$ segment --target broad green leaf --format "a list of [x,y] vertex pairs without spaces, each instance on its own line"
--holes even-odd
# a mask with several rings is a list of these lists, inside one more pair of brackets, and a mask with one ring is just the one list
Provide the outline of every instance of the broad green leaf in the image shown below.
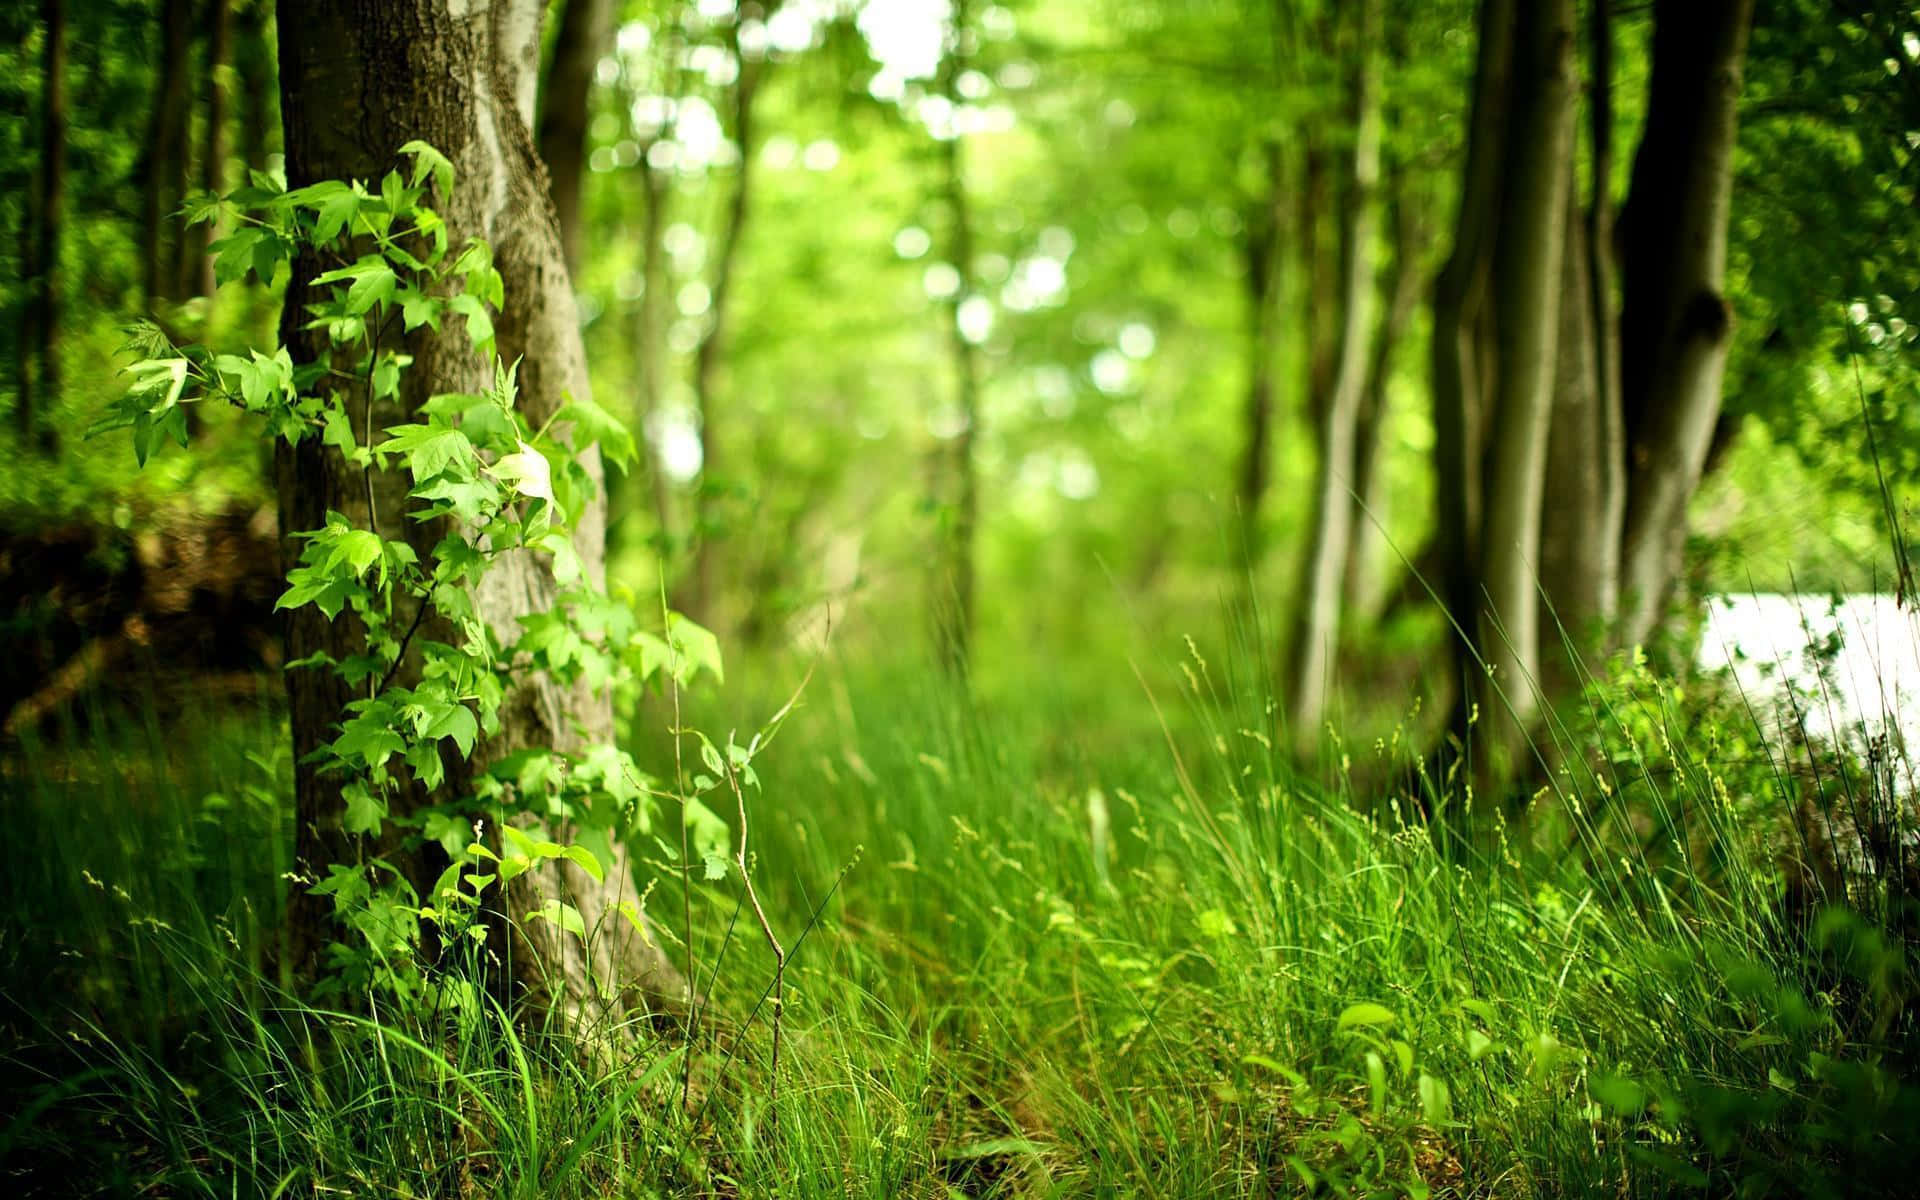
[[574,906],[550,899],[537,911],[530,914],[530,919],[543,919],[558,925],[564,930],[582,938],[586,937],[586,928],[580,913]]
[[1380,1004],[1368,1002],[1361,1002],[1349,1006],[1339,1015],[1337,1027],[1340,1031],[1358,1027],[1390,1026],[1396,1020],[1395,1013]]

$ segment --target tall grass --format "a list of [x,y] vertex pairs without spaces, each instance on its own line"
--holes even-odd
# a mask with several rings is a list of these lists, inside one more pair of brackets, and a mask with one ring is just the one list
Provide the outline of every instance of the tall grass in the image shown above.
[[[760,768],[752,864],[771,918],[791,950],[777,1114],[771,1109],[766,994],[773,968],[739,919],[737,880],[699,891],[694,951],[716,1018],[690,1046],[670,1031],[640,1029],[610,1058],[486,1005],[434,1024],[369,1005],[327,1012],[288,995],[272,967],[288,830],[285,758],[273,713],[222,721],[101,720],[8,765],[4,940],[8,1032],[1,1170],[46,1194],[1032,1196],[1901,1194],[1916,1121],[1911,948],[1893,923],[1790,909],[1779,864],[1785,778],[1717,766],[1741,731],[1700,718],[1644,671],[1608,685],[1591,734],[1615,769],[1567,771],[1524,828],[1489,810],[1470,839],[1440,841],[1417,814],[1419,776],[1404,739],[1349,749],[1357,777],[1405,778],[1407,790],[1330,788],[1292,774],[1271,745],[1265,701],[1195,652],[1175,671],[1187,694],[1145,697],[1129,682],[1097,713],[1060,689],[1010,687],[965,701],[921,671],[842,665],[824,671]],[[726,728],[727,710],[707,700],[688,717]]]

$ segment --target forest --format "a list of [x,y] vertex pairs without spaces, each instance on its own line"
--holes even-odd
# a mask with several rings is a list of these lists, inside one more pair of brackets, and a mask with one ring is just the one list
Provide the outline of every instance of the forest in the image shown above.
[[1920,593],[1912,564],[1919,467],[1920,6],[1889,0],[19,0],[0,20],[0,1191],[44,1197],[1904,1197],[1920,1154]]

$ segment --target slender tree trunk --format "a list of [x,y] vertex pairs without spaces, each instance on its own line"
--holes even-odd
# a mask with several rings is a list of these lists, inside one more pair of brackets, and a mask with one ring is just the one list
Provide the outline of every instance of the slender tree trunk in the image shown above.
[[1592,0],[1587,11],[1590,76],[1588,91],[1591,197],[1583,214],[1570,187],[1566,254],[1564,260],[1558,373],[1548,456],[1548,488],[1544,499],[1541,560],[1542,675],[1548,697],[1574,695],[1585,677],[1598,670],[1611,644],[1618,613],[1621,542],[1626,493],[1612,249],[1612,37],[1609,0]]
[[248,169],[262,169],[274,147],[274,136],[278,129],[273,39],[270,28],[271,6],[264,3],[250,3],[240,7],[234,50],[235,75],[238,92],[236,99],[240,157]]
[[1411,183],[1403,165],[1386,169],[1387,191],[1394,230],[1393,265],[1385,290],[1388,297],[1386,313],[1374,342],[1364,397],[1357,420],[1353,534],[1345,571],[1345,608],[1357,619],[1370,620],[1383,604],[1384,557],[1389,545],[1384,530],[1390,496],[1380,466],[1387,416],[1388,391],[1395,357],[1425,291],[1424,247],[1427,235],[1419,203],[1408,193]]
[[[1303,180],[1297,196],[1296,232],[1304,293],[1304,320],[1301,331],[1306,409],[1317,435],[1329,406],[1338,360],[1341,325],[1341,266],[1343,257],[1339,214],[1335,201],[1333,157],[1317,135],[1308,132],[1302,157]],[[1334,54],[1330,38],[1322,38],[1323,53]]]
[[1539,566],[1540,672],[1544,696],[1555,698],[1576,692],[1584,676],[1601,666],[1617,606],[1620,535],[1624,498],[1617,411],[1606,403],[1600,354],[1606,310],[1595,312],[1588,224],[1571,186],[1566,207],[1566,250],[1562,262],[1558,353],[1542,509]]
[[[501,358],[519,361],[520,407],[537,428],[571,395],[590,396],[581,338],[555,217],[531,134],[540,0],[280,0],[281,97],[289,182],[296,186],[327,178],[379,179],[404,141],[422,137],[448,155],[458,172],[454,196],[434,198],[454,244],[479,236],[491,244],[508,300],[495,326]],[[612,912],[621,901],[638,901],[631,862],[617,848],[603,887],[570,863],[527,873],[506,894],[515,932],[507,954],[513,975],[541,1004],[585,1021],[611,1003],[684,1000],[686,986],[662,953]],[[387,536],[407,536],[428,552],[436,532],[405,517],[407,482],[400,472],[374,472],[370,512],[367,480],[337,454],[306,441],[277,455],[282,528],[288,535],[318,526],[330,507]],[[296,758],[297,853],[301,871],[312,873],[353,856],[336,781],[317,774],[304,758],[328,736],[345,698],[328,672],[287,673]],[[567,690],[529,671],[518,674],[481,759],[535,744],[569,750],[612,738],[610,701],[582,687]],[[370,415],[374,427],[390,424],[435,393],[484,390],[491,378],[456,325],[387,335],[414,357],[399,400]],[[504,637],[511,637],[518,616],[551,607],[556,589],[550,571],[529,552],[498,562],[475,598],[477,610]],[[308,255],[296,263],[282,319],[281,337],[301,362],[325,352],[305,325],[303,308],[320,265]],[[356,630],[301,608],[288,625],[290,659],[321,650],[352,651]],[[314,956],[331,933],[324,905],[298,888],[292,903],[296,953]],[[575,526],[573,540],[591,578],[603,573],[604,510],[595,504]],[[593,937],[585,942],[527,914],[562,896],[579,910]],[[602,479],[598,453],[589,449],[580,460],[596,484]],[[403,870],[418,879],[428,864],[401,859]],[[552,836],[571,840],[563,825]]]
[[1514,746],[1539,708],[1537,599],[1541,508],[1559,326],[1558,309],[1574,110],[1573,65],[1574,19],[1572,0],[1544,2],[1523,8],[1516,35],[1506,192],[1494,265],[1497,385],[1486,468],[1481,577],[1485,599],[1480,609],[1480,649],[1489,673],[1481,707],[1500,743]]
[[1368,384],[1369,350],[1374,331],[1376,202],[1380,164],[1380,108],[1378,66],[1372,49],[1379,39],[1380,0],[1360,0],[1353,106],[1355,138],[1347,189],[1340,286],[1342,318],[1333,378],[1319,428],[1320,458],[1310,545],[1304,577],[1305,591],[1294,643],[1290,687],[1290,713],[1296,735],[1309,741],[1316,739],[1324,715],[1338,643],[1345,571],[1352,540],[1358,423]]
[[1622,557],[1622,636],[1630,643],[1645,640],[1665,609],[1677,569],[1688,501],[1699,482],[1719,413],[1721,382],[1731,338],[1731,309],[1722,294],[1736,114],[1753,0],[1661,0],[1656,5],[1652,74],[1646,128],[1635,159],[1628,203],[1622,217],[1621,395],[1627,444],[1628,495]]
[[[225,194],[228,145],[229,94],[227,77],[232,65],[232,23],[231,0],[208,0],[209,50],[208,54],[205,156],[202,165],[202,185],[207,192]],[[197,284],[199,294],[212,296],[215,286],[212,256],[208,249],[220,233],[214,222],[201,226],[198,247],[200,266]]]
[[[640,428],[651,432],[663,409],[666,356],[665,340],[667,273],[664,233],[670,190],[666,174],[646,161],[647,144],[643,149],[638,170],[644,195],[641,236],[642,254],[642,297],[636,312],[634,346],[639,391]],[[648,483],[660,544],[663,565],[675,557],[676,526],[668,477],[656,437],[643,438],[647,448]]]
[[63,0],[43,0],[43,57],[40,160],[27,215],[24,270],[30,290],[25,309],[17,420],[23,438],[48,453],[56,447],[57,432],[49,417],[60,396],[62,385],[60,355],[62,270],[61,260],[67,168],[67,47],[66,16]]
[[591,92],[597,63],[605,52],[612,32],[612,0],[566,0],[542,89],[538,128],[538,148],[548,171],[569,270],[577,275],[579,264],[580,219]]
[[189,0],[164,0],[161,11],[160,51],[150,128],[144,163],[143,208],[144,288],[148,302],[175,298],[177,278],[171,272],[177,243],[175,214],[182,201],[186,181],[191,18]]
[[[741,153],[737,174],[720,233],[711,281],[708,322],[695,351],[693,387],[699,414],[702,459],[700,484],[695,497],[695,550],[688,612],[697,619],[709,620],[716,601],[717,545],[722,523],[719,504],[725,479],[717,380],[726,354],[727,325],[740,248],[750,220],[754,177],[755,105],[768,63],[764,56],[749,57],[741,52],[737,22],[728,29],[728,46],[740,65],[733,90],[734,139]],[[768,16],[779,6],[777,2],[768,7]]]
[[[966,336],[959,319],[966,301],[975,295],[973,228],[968,197],[965,140],[956,128],[943,144],[944,188],[950,224],[949,256],[962,280],[949,311],[949,332],[954,374],[954,394],[962,427],[949,446],[947,475],[951,491],[945,509],[950,515],[939,574],[934,583],[933,610],[937,652],[943,665],[955,677],[964,680],[969,673],[975,612],[975,532],[978,508],[977,479],[973,453],[979,425],[980,365],[978,347]],[[941,72],[942,93],[957,110],[962,101],[957,81],[966,68],[964,40],[968,17],[967,0],[955,0]]]
[[[1435,283],[1431,348],[1434,415],[1439,587],[1452,626],[1456,677],[1465,684],[1480,672],[1475,649],[1482,500],[1480,431],[1488,402],[1482,329],[1488,300],[1489,267],[1499,219],[1500,192],[1506,150],[1509,79],[1512,72],[1516,0],[1481,0],[1476,68],[1464,179],[1450,255]],[[1470,705],[1461,703],[1454,717],[1454,733],[1465,739]]]
[[1279,333],[1278,292],[1279,252],[1285,184],[1282,150],[1276,141],[1264,145],[1268,193],[1245,221],[1246,341],[1247,390],[1244,410],[1245,436],[1237,490],[1241,561],[1250,587],[1264,548],[1260,516],[1269,481],[1275,394],[1275,366]]

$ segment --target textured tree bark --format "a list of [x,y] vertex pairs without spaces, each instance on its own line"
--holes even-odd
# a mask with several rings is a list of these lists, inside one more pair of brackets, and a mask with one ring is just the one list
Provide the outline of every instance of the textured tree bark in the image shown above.
[[612,0],[566,0],[540,95],[537,147],[549,174],[554,205],[560,225],[565,256],[570,273],[577,273],[579,264],[579,231],[591,91],[597,62],[605,52],[612,32]]
[[[289,182],[295,186],[327,178],[379,179],[406,140],[424,138],[452,159],[458,176],[454,196],[434,198],[456,246],[469,236],[487,239],[505,283],[506,305],[495,325],[502,359],[519,361],[520,408],[536,428],[558,409],[564,395],[591,395],[556,218],[530,132],[541,6],[537,0],[280,0],[281,97]],[[634,1003],[683,1003],[687,986],[661,952],[613,912],[618,903],[639,898],[628,857],[617,850],[603,887],[571,864],[526,873],[507,892],[512,944],[498,947],[513,977],[542,1007],[585,1022]],[[374,472],[370,512],[367,481],[334,452],[305,443],[277,454],[282,531],[316,528],[330,507],[387,536],[407,536],[426,553],[436,532],[404,517],[406,480],[397,472]],[[535,744],[567,750],[612,738],[609,698],[521,671],[501,711],[501,730],[475,757],[486,758]],[[415,358],[394,411],[371,414],[372,426],[388,425],[433,393],[482,390],[491,378],[455,321],[446,330],[387,335]],[[353,857],[356,847],[344,832],[337,783],[303,764],[296,769],[298,862],[305,873]],[[555,588],[548,566],[530,553],[515,553],[495,565],[475,599],[482,614],[503,637],[514,637],[516,618],[552,605]],[[329,673],[306,669],[287,676],[297,762],[327,738],[346,697]],[[289,658],[350,648],[359,631],[302,608],[288,624]],[[305,258],[295,265],[280,333],[299,361],[324,352],[303,325],[303,305],[320,264]],[[297,888],[293,903],[294,951],[312,960],[331,934],[324,905]],[[590,576],[602,575],[604,509],[595,504],[571,533]],[[574,904],[594,936],[585,943],[549,922],[526,920],[550,898]],[[601,476],[598,454],[590,449],[581,459],[597,482]],[[416,857],[403,865],[416,881],[432,868]]]
[[[225,194],[228,151],[228,90],[226,76],[232,60],[232,16],[230,0],[209,0],[208,24],[209,32],[205,149],[202,165],[202,186],[207,192]],[[200,227],[197,247],[199,254],[198,295],[211,295],[215,289],[214,264],[208,248],[221,232],[212,221]]]
[[[719,237],[709,294],[708,324],[695,349],[693,388],[700,421],[701,481],[695,496],[695,555],[684,610],[698,620],[711,621],[716,592],[719,491],[725,484],[720,430],[719,377],[727,345],[727,324],[739,254],[752,212],[754,170],[755,106],[769,61],[762,55],[750,58],[741,52],[737,20],[727,31],[728,46],[739,65],[733,89],[733,134],[741,159]],[[768,16],[780,6],[777,0],[768,6]]]
[[25,309],[16,418],[22,436],[46,452],[57,446],[57,432],[46,411],[58,402],[62,386],[60,356],[62,270],[61,259],[67,168],[67,34],[64,0],[43,0],[43,49],[40,160],[25,222],[23,268],[30,291]]
[[1687,503],[1699,482],[1719,412],[1721,382],[1731,338],[1731,310],[1722,295],[1737,105],[1753,0],[1662,0],[1656,6],[1654,48],[1646,130],[1635,158],[1628,203],[1622,217],[1621,395],[1627,444],[1628,494],[1622,557],[1622,637],[1631,644],[1646,639],[1663,613],[1675,577]]
[[190,0],[165,0],[161,12],[161,59],[156,77],[152,119],[144,163],[143,212],[144,277],[145,295],[150,301],[177,298],[179,286],[174,215],[184,197],[187,176],[190,43]]
[[1368,387],[1369,351],[1374,332],[1376,205],[1380,166],[1380,85],[1373,49],[1379,38],[1380,0],[1362,0],[1359,8],[1352,104],[1355,132],[1345,207],[1340,287],[1342,320],[1331,387],[1319,425],[1319,465],[1304,581],[1306,590],[1292,652],[1289,713],[1296,736],[1309,744],[1317,740],[1326,705],[1332,667],[1338,645],[1345,573],[1352,537],[1359,415]]
[[1488,671],[1481,694],[1482,712],[1498,744],[1515,745],[1539,708],[1537,590],[1541,507],[1558,332],[1558,306],[1574,111],[1572,69],[1574,18],[1572,0],[1555,0],[1523,7],[1516,32],[1506,186],[1494,266],[1496,340],[1492,438],[1487,446],[1479,617],[1479,646]]

